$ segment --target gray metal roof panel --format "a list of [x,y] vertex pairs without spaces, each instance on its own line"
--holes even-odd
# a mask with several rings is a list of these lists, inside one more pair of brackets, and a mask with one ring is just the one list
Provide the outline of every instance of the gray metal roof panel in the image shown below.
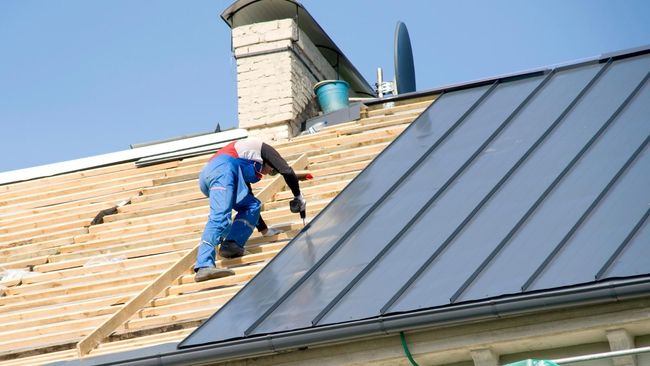
[[[584,153],[590,151],[592,139],[599,137],[610,117],[644,75],[637,75],[634,83],[628,83],[629,88],[611,96],[611,88],[620,82],[622,74],[629,75],[629,61],[612,65],[575,106],[558,127],[527,160],[522,168],[509,180],[508,184],[526,188],[518,199],[514,194],[505,194],[495,197],[494,210],[476,216],[472,222],[463,224],[461,232],[448,243],[448,249],[423,268],[422,273],[411,278],[414,282],[389,310],[402,311],[444,304],[444,300],[455,302],[456,292],[491,252],[500,246],[507,246],[516,237],[531,247],[536,242],[538,247],[548,249],[536,259],[547,257],[569,228],[572,219],[586,208],[584,196],[589,194],[584,190],[595,190],[597,186],[591,179],[604,176],[600,159],[587,165],[595,175],[583,180],[567,195],[557,194],[558,190],[572,190],[566,178],[578,162],[585,163]],[[520,272],[510,271],[508,265],[499,269],[521,279],[521,286],[528,280]],[[504,217],[503,211],[514,212],[507,208],[513,203],[520,208],[513,217]],[[580,271],[582,263],[574,263],[574,270]],[[483,218],[483,225],[476,223]],[[643,74],[650,68],[648,63]],[[439,301],[429,300],[432,296]],[[485,177],[491,173],[486,171]]]
[[632,231],[629,242],[624,243],[621,253],[609,267],[604,268],[606,277],[620,277],[640,275],[644,274],[644,269],[650,268],[650,256],[647,252],[650,241],[650,225],[647,224],[650,208],[646,207],[647,209],[643,217],[639,219],[637,230]]
[[498,79],[488,83],[444,93],[287,246],[280,254],[224,307],[181,343],[183,347],[383,316],[390,314],[448,307],[513,294],[536,292],[592,283],[599,272],[604,273],[599,280],[650,274],[647,215],[650,198],[650,165],[647,151],[650,97],[648,82],[650,55],[643,53],[599,63],[593,62],[517,78]]
[[[503,177],[545,131],[552,122],[559,116],[569,103],[565,99],[573,99],[599,69],[599,64],[574,73],[560,73],[544,84],[541,88],[508,124],[500,134],[487,146],[482,154],[476,158],[475,163],[464,171],[461,184],[472,185],[466,190],[471,193],[482,192],[486,195],[490,189],[498,184],[497,176]],[[384,286],[376,290],[363,283],[385,283],[393,277],[401,274],[403,266],[408,266],[431,247],[431,242],[438,241],[445,233],[438,228],[460,223],[476,206],[480,200],[475,197],[473,201],[462,199],[460,203],[469,204],[469,208],[461,212],[456,205],[450,212],[431,210],[421,220],[429,225],[429,229],[424,231],[413,230],[401,240],[400,247],[387,254],[382,263],[397,261],[405,263],[393,271],[388,267],[380,264],[371,269],[359,285],[350,291],[349,298],[377,298],[376,302],[384,303],[372,305],[378,309],[387,301],[386,295],[392,296],[398,289]],[[358,316],[358,309],[345,303],[336,306],[324,321],[340,321]],[[526,193],[526,186],[514,185],[508,195],[522,195]],[[513,205],[520,204],[520,200],[516,196],[511,201]],[[490,232],[493,224],[488,222],[487,227]],[[486,171],[491,172],[489,176],[484,175]],[[498,204],[494,207],[498,209],[502,205]],[[500,212],[501,216],[508,212]],[[509,207],[509,212],[515,208]],[[458,217],[450,222],[454,216]]]
[[[527,94],[522,92],[531,90],[541,82],[541,76],[496,86],[480,105],[465,120],[458,128],[453,136],[443,141],[421,164],[411,175],[400,180],[400,186],[388,196],[370,218],[356,227],[355,234],[348,239],[349,245],[344,245],[284,302],[258,329],[262,333],[277,327],[297,327],[309,325],[322,308],[305,306],[294,309],[293,305],[297,299],[304,298],[311,292],[319,294],[319,298],[326,300],[334,298],[350,279],[354,278],[381,249],[403,228],[407,226],[414,215],[426,202],[428,193],[434,195],[444,191],[454,179],[458,166],[463,164],[477,149],[487,136],[493,133],[499,123],[494,121],[503,121]],[[382,290],[391,287],[391,283],[399,282],[407,271],[409,256],[415,256],[414,261],[419,257],[417,252],[404,253],[396,248],[402,266],[386,269],[395,273],[384,278]],[[447,213],[451,209],[458,209],[458,200],[448,200],[435,206],[440,213]],[[377,309],[363,305],[367,312],[365,317],[378,315]],[[340,278],[332,281],[322,281],[323,276],[334,273]],[[508,107],[487,110],[482,107],[493,104],[506,105]],[[420,230],[413,227],[411,231],[428,235],[428,230]],[[420,220],[418,224],[429,226],[432,221]],[[461,203],[467,204],[468,210],[471,199],[464,199]],[[456,182],[456,184],[466,183],[473,186],[473,181]],[[474,193],[471,187],[467,192]]]

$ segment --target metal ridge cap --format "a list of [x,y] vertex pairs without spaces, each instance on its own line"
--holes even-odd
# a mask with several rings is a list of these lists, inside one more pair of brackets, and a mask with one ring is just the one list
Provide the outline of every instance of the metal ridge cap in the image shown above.
[[602,54],[599,57],[602,59],[628,57],[644,54],[650,52],[650,44],[646,44],[641,46],[610,52]]
[[461,82],[448,84],[420,91],[405,93],[384,98],[374,98],[364,101],[364,104],[371,105],[412,98],[423,95],[438,94],[445,92],[460,90],[479,86],[491,83],[497,80],[509,80],[542,75],[554,70],[560,71],[602,62],[612,58],[617,60],[640,55],[650,52],[650,44],[634,48],[616,51],[599,55],[586,57],[574,60],[557,63],[544,66],[536,67],[529,69],[482,78]]
[[131,366],[166,365],[187,365],[209,362],[217,362],[255,356],[274,354],[281,351],[298,348],[396,333],[407,330],[428,328],[433,326],[461,324],[470,321],[496,319],[509,315],[525,314],[540,310],[558,309],[573,306],[621,301],[648,295],[650,291],[650,274],[631,278],[613,279],[600,282],[531,293],[512,295],[468,303],[394,314],[348,322],[262,335],[177,349],[167,353],[160,345],[137,350],[138,357],[129,358],[128,353],[133,354],[134,350],[122,352],[126,358],[120,359],[119,354],[108,355],[65,363],[55,363],[55,365],[127,365]]

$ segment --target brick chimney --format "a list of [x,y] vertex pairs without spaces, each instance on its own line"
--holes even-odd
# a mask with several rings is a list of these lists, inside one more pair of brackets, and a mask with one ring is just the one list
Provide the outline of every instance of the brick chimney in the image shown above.
[[301,123],[308,118],[317,115],[317,104],[312,86],[320,80],[337,79],[337,74],[307,36],[298,27],[293,19],[282,19],[237,27],[232,30],[232,40],[237,66],[238,116],[240,128],[247,128],[250,136],[258,136],[266,140],[281,141],[299,134]]

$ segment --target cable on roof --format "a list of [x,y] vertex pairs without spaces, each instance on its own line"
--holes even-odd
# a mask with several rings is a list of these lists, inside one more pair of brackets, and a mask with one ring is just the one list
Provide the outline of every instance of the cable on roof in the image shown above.
[[415,366],[419,366],[413,358],[409,350],[405,337],[404,332],[400,332],[400,336],[401,342],[404,352],[411,363],[411,365]]

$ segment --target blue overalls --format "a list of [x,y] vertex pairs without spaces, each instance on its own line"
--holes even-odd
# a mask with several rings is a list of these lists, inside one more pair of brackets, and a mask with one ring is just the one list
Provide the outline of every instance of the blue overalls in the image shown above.
[[[254,229],[260,215],[261,203],[249,190],[246,183],[254,183],[260,180],[256,172],[256,166],[261,169],[261,163],[246,159],[236,158],[226,154],[222,154],[209,161],[200,173],[199,178],[200,189],[209,199],[210,213],[201,238],[201,243],[198,249],[197,260],[194,266],[195,270],[205,267],[215,267],[215,247],[223,240],[234,240],[242,249]],[[230,223],[233,209],[237,211],[234,222]]]

